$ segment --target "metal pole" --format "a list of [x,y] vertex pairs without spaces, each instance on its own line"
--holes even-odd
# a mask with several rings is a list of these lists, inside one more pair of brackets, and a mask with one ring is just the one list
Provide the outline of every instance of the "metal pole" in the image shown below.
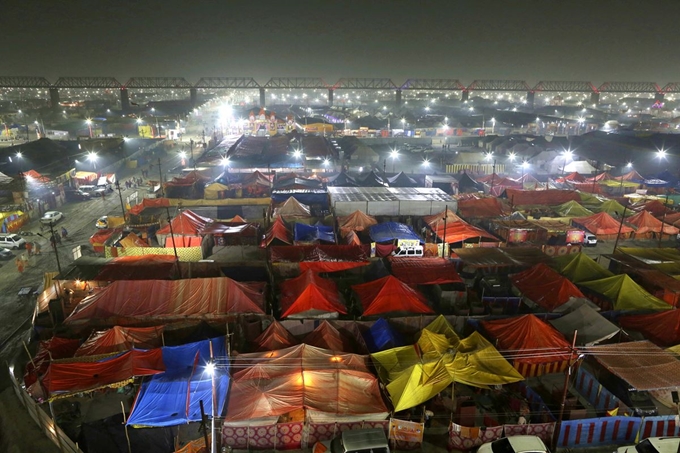
[[495,175],[496,161],[494,158],[492,169],[492,176],[490,184],[490,192],[488,193],[492,194],[493,187]]
[[620,237],[624,219],[625,219],[625,214],[628,206],[628,202],[626,202],[620,223],[619,228],[615,242],[614,247],[612,254],[614,254],[616,251]]
[[572,362],[577,338],[577,330],[574,331],[573,339],[569,355],[569,360],[567,369],[565,371],[565,375],[564,384],[560,406],[560,410],[553,434],[552,441],[552,451],[556,451],[557,442],[561,425],[563,419],[565,406],[569,387],[570,377],[572,373],[572,368],[576,362]]
[[115,184],[118,191],[121,207],[124,220],[126,220],[126,212],[122,197],[122,191],[118,180],[117,179]]
[[159,178],[159,183],[161,192],[161,196],[164,197],[164,193],[162,176],[161,161],[160,157],[159,159],[158,157]]
[[181,277],[181,272],[177,250],[175,242],[174,233],[171,221],[169,210],[169,209],[166,205],[166,208],[167,218],[171,234],[171,238],[175,257],[176,259],[176,263],[178,275],[179,276]]
[[55,253],[57,265],[59,273],[60,275],[62,271],[61,269],[60,262],[58,254],[57,243],[54,234],[54,228],[53,230],[54,223],[50,220],[49,224],[51,236],[51,241],[54,245],[53,246]]
[[216,446],[215,423],[217,407],[216,394],[215,376],[217,369],[214,358],[212,341],[210,339],[209,343],[210,351],[210,355],[211,361],[213,365],[213,371],[211,376],[212,396],[212,406],[211,429],[211,453],[216,453]]
[[448,211],[448,205],[445,205],[445,209],[444,224],[443,243],[442,250],[442,257],[446,257],[447,256],[446,251],[447,244],[446,239],[446,235]]
[[206,417],[204,407],[203,400],[199,400],[200,409],[202,418],[201,417],[202,422],[204,439],[205,448],[207,451],[209,443],[209,441],[207,433],[207,429],[205,427],[205,419]]
[[664,213],[661,221],[661,225],[659,235],[658,248],[661,248],[662,243],[662,239],[664,227],[665,220],[667,212],[667,207],[669,195],[669,192],[667,188],[667,190],[666,199],[664,205]]

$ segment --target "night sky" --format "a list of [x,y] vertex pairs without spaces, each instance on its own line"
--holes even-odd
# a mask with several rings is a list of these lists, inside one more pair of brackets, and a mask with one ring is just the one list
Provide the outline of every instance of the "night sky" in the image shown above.
[[522,79],[532,84],[542,80],[587,80],[598,84],[605,81],[652,81],[661,84],[680,80],[680,60],[677,56],[680,0],[584,0],[428,1],[384,0],[358,1],[308,0],[252,1],[217,0],[113,1],[109,0],[5,1],[0,12],[1,43],[0,75],[41,75],[53,81],[59,76],[114,76],[124,83],[131,76],[184,76],[193,84],[202,76],[254,76],[261,84],[273,76],[297,76],[322,77],[331,84],[341,77],[389,77],[398,84],[409,78],[459,78],[465,85],[476,79]]

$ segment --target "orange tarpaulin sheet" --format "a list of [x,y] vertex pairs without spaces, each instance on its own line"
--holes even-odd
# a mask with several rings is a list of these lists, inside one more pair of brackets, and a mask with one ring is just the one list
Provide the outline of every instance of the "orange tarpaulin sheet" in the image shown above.
[[579,195],[575,190],[561,190],[557,189],[541,190],[524,190],[507,188],[505,192],[506,197],[512,206],[531,205],[559,205],[573,200],[578,202],[582,201]]
[[619,325],[624,328],[640,332],[648,339],[660,346],[666,347],[675,345],[680,343],[680,310],[668,310],[657,313],[627,316],[623,316],[618,319]]
[[156,348],[162,346],[161,336],[164,329],[162,326],[158,327],[154,327],[136,328],[115,326],[107,330],[94,332],[90,336],[78,349],[73,356],[85,356],[103,354],[126,351],[133,348],[142,349],[147,349]]
[[632,228],[622,224],[605,212],[601,212],[590,216],[573,218],[572,219],[572,223],[582,226],[590,232],[599,235],[617,235],[620,228],[620,233],[625,235],[634,231]]
[[257,282],[241,283],[226,277],[176,280],[145,280],[139,281],[127,280],[117,281],[81,301],[64,323],[71,324],[127,325],[143,322],[163,323],[172,320],[184,320],[188,318],[212,320],[221,320],[234,313],[263,313],[265,284]]
[[469,239],[476,239],[480,241],[493,242],[501,242],[501,240],[482,229],[469,224],[465,222],[458,222],[450,223],[446,222],[446,227],[442,221],[435,228],[435,234],[441,241],[445,241],[447,244],[451,244],[468,240]]
[[425,257],[416,259],[405,257],[388,257],[392,273],[399,279],[408,285],[459,283],[463,281],[458,274],[454,262],[444,258],[432,257]]
[[648,210],[643,210],[636,214],[627,218],[626,219],[626,223],[630,224],[636,227],[636,237],[645,233],[660,233],[663,226],[663,234],[672,235],[677,235],[680,231],[679,229],[674,226],[664,223],[656,218]]
[[178,247],[182,248],[189,247],[200,247],[202,242],[202,238],[194,236],[187,236],[175,235],[166,237],[165,244],[165,248],[169,248]]
[[379,222],[374,218],[358,210],[348,216],[339,218],[338,221],[340,232],[343,237],[348,235],[351,232],[357,232],[366,230],[371,226],[375,225]]
[[363,307],[363,316],[369,316],[395,312],[420,313],[430,314],[435,312],[428,305],[426,299],[417,291],[395,277],[390,275],[374,281],[352,286],[360,301]]
[[124,353],[117,357],[97,362],[85,362],[51,363],[42,381],[44,387],[51,397],[66,393],[67,394],[83,392],[126,381],[136,376],[144,376],[158,374],[165,370],[161,347],[147,351],[135,350]]
[[542,321],[532,314],[518,317],[489,321],[482,321],[481,325],[492,338],[498,340],[498,345],[500,352],[505,352],[508,359],[513,359],[514,354],[513,366],[525,377],[535,376],[563,371],[568,364],[571,346],[558,331],[548,324]]
[[284,281],[280,286],[280,301],[282,313],[281,317],[285,318],[293,315],[305,313],[312,316],[315,314],[330,313],[347,313],[346,307],[341,303],[337,286],[334,281],[322,278],[311,270],[307,270],[298,277]]
[[132,214],[136,215],[140,214],[145,208],[153,208],[168,207],[170,206],[168,198],[158,198],[154,199],[144,198],[141,203],[134,206],[128,211]]
[[[435,228],[438,223],[443,223],[445,218],[447,223],[460,222],[464,222],[464,220],[462,219],[452,211],[448,208],[438,213],[423,217],[423,221],[428,225]],[[460,200],[459,203],[460,206]]]
[[477,199],[473,198],[469,198],[464,200],[459,200],[458,205],[458,211],[463,218],[485,218],[502,216],[507,214],[507,210],[500,200],[496,198],[483,198]]
[[514,286],[527,298],[548,311],[552,311],[566,302],[572,297],[582,298],[585,297],[577,287],[567,279],[546,265],[542,263],[527,270],[514,275],[511,279]]
[[272,322],[253,342],[257,347],[257,351],[272,351],[287,348],[299,344],[299,341],[286,329],[278,321],[274,320]]
[[279,216],[272,224],[267,231],[263,240],[260,247],[267,247],[275,240],[291,246],[293,242],[291,233],[288,229],[284,221]]
[[171,233],[177,235],[198,236],[203,228],[213,220],[194,213],[193,211],[187,210],[181,212],[171,220],[170,224],[166,225],[157,231],[157,234],[166,235]]
[[350,337],[341,332],[328,322],[324,320],[320,323],[318,327],[311,332],[304,338],[302,342],[307,345],[334,351],[351,352],[355,350],[354,343]]

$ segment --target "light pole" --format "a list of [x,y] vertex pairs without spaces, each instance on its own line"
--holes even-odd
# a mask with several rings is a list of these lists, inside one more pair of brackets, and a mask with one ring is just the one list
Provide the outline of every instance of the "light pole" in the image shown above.
[[390,157],[392,158],[393,164],[393,173],[395,173],[396,161],[399,157],[399,153],[398,150],[394,149],[392,149],[390,153]]
[[87,157],[89,161],[93,164],[93,170],[96,170],[96,163],[97,157],[98,157],[96,153],[92,151],[90,151]]
[[494,134],[495,128],[495,118],[492,117],[491,121],[492,123],[492,135]]
[[141,118],[137,118],[136,122],[138,126],[138,133],[141,132],[141,137],[144,138],[144,132],[142,128],[140,131],[139,126],[141,126],[143,124],[143,120]]
[[89,133],[89,138],[91,139],[93,138],[92,127],[92,120],[88,118],[87,120],[86,118],[86,123],[88,127]]
[[16,154],[16,157],[19,162],[20,171],[20,175],[23,175],[23,156],[21,152],[19,150]]

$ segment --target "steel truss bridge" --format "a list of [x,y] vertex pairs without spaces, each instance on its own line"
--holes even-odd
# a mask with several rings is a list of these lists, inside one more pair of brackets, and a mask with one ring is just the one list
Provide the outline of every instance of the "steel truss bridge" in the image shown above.
[[525,92],[527,104],[533,106],[536,93],[563,92],[589,94],[591,104],[598,104],[602,93],[646,93],[654,96],[655,100],[662,102],[666,93],[680,93],[680,82],[669,83],[663,87],[653,82],[606,82],[598,87],[587,81],[541,81],[532,87],[522,80],[475,80],[466,86],[457,79],[409,79],[398,85],[388,78],[342,78],[333,84],[326,83],[322,78],[306,77],[274,77],[262,85],[251,77],[204,77],[194,84],[181,77],[132,77],[123,84],[113,77],[60,77],[53,84],[44,77],[28,76],[0,76],[0,89],[44,89],[49,91],[52,107],[59,107],[59,90],[80,89],[105,90],[119,90],[122,110],[130,110],[129,90],[188,90],[190,95],[189,99],[192,105],[196,104],[198,90],[230,89],[237,90],[259,90],[260,105],[264,107],[266,103],[266,90],[299,89],[328,90],[328,104],[333,106],[334,92],[344,90],[371,90],[394,93],[397,106],[402,104],[402,93],[412,91],[449,92],[459,92],[461,101],[467,100],[471,92]]

